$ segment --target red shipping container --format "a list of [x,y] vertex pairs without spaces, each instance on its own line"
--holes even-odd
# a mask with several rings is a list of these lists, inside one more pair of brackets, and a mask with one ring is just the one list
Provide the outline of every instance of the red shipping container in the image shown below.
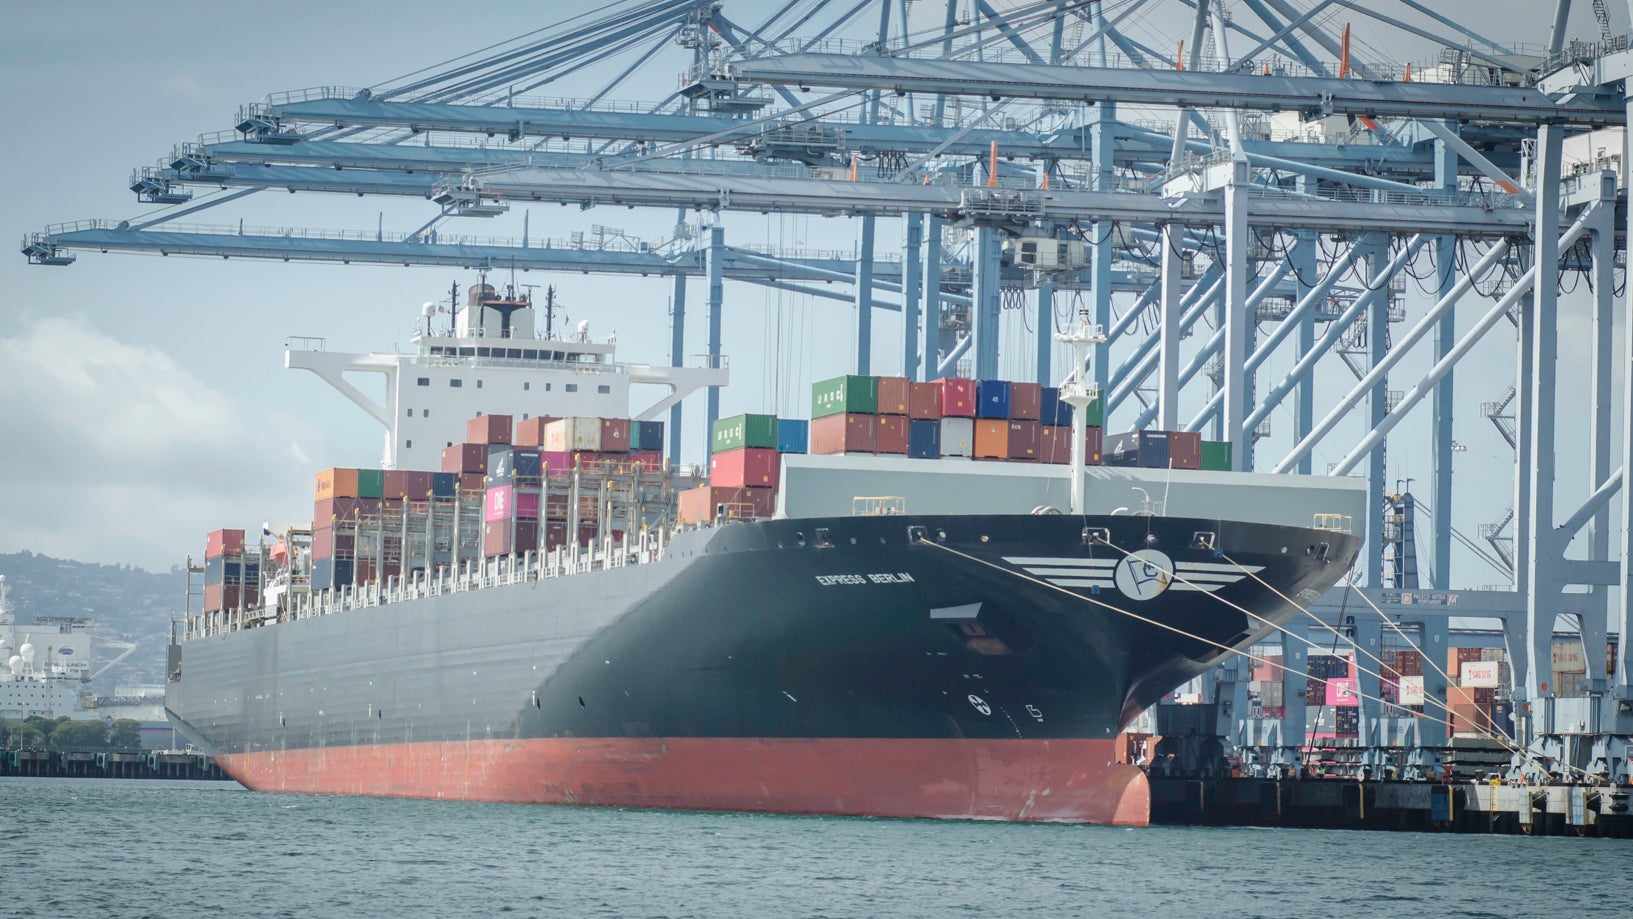
[[485,473],[479,472],[468,472],[460,475],[459,491],[469,494],[484,492],[486,487]]
[[542,451],[541,456],[541,467],[545,475],[563,476],[570,473],[573,466],[573,460],[574,454],[570,452],[554,451]]
[[382,513],[381,499],[345,498],[329,498],[314,502],[313,524],[314,528],[330,527],[336,523],[353,522],[363,515],[370,515]]
[[512,416],[505,414],[489,414],[470,419],[467,423],[466,442],[472,444],[511,444]]
[[242,529],[224,529],[211,532],[207,535],[206,558],[212,558],[240,554],[244,551],[245,533]]
[[661,451],[632,451],[629,455],[630,462],[634,465],[639,467],[641,471],[651,473],[661,473],[664,469],[664,463]]
[[974,457],[978,459],[1007,459],[1009,455],[1009,421],[1005,419],[977,419],[974,424]]
[[934,383],[921,383],[915,382],[910,384],[908,417],[912,419],[925,420],[938,420],[942,417],[941,394],[940,388]]
[[976,398],[976,381],[967,379],[945,378],[933,382],[938,387],[942,417],[975,417],[977,405]]
[[627,453],[629,449],[630,424],[628,419],[600,419],[600,453]]
[[907,454],[909,445],[909,431],[908,418],[904,415],[881,415],[876,420],[875,451],[880,454]]
[[566,545],[566,524],[561,522],[550,522],[545,524],[545,550],[551,550],[561,548]]
[[1102,465],[1103,436],[1103,428],[1096,426],[1085,426],[1085,465]]
[[445,447],[442,456],[441,471],[447,473],[476,473],[485,474],[487,470],[487,445],[472,443],[461,443]]
[[1199,432],[1177,432],[1169,432],[1168,436],[1170,467],[1177,469],[1201,469],[1201,436]]
[[384,470],[381,474],[382,498],[403,498],[407,496],[407,472],[402,470]]
[[882,415],[910,415],[911,383],[906,377],[886,377],[882,376],[877,378],[877,412]]
[[1009,430],[1007,440],[1008,458],[1016,460],[1037,460],[1040,446],[1040,424],[1036,421],[1016,420],[1012,419],[1008,421]]
[[714,522],[722,505],[726,507],[726,515],[737,517],[769,517],[774,511],[776,489],[766,488],[728,488],[709,486],[701,486],[679,493],[679,514],[682,522],[691,523]]
[[353,532],[343,530],[338,532],[332,527],[322,527],[313,529],[312,552],[313,558],[349,558],[355,555],[355,536]]
[[1039,421],[1041,416],[1041,384],[1016,382],[1010,385],[1010,406],[1009,417],[1013,420],[1024,420]]
[[852,413],[831,415],[811,420],[810,426],[809,453],[816,454],[875,453],[877,448],[877,416]]
[[488,489],[486,493],[484,521],[491,522],[508,519],[534,520],[538,518],[540,502],[540,493],[534,488],[519,489],[514,485],[507,485]]
[[718,488],[765,487],[776,488],[779,480],[779,454],[774,450],[762,448],[741,448],[717,453],[711,457],[710,484]]
[[241,587],[237,585],[214,584],[204,586],[203,607],[204,612],[218,612],[237,609],[241,606],[252,607],[258,603],[258,590],[256,586]]

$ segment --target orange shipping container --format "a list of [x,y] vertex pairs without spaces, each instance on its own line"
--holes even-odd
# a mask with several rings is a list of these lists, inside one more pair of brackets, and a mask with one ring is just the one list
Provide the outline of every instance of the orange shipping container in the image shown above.
[[1009,455],[1009,423],[1007,419],[976,419],[974,425],[975,432],[974,455],[977,459],[1007,459]]
[[359,470],[354,468],[333,468],[317,473],[314,500],[321,500],[329,498],[358,497],[359,477]]
[[942,417],[940,388],[934,383],[924,383],[912,382],[909,388],[909,418],[917,420],[938,420]]
[[512,433],[512,444],[516,446],[538,448],[542,448],[545,443],[545,428],[547,423],[556,419],[549,416],[540,416],[524,420],[515,424]]
[[905,377],[882,377],[877,378],[877,410],[880,415],[909,415],[911,402],[911,382]]
[[775,489],[754,487],[733,488],[700,486],[680,493],[678,503],[679,515],[683,523],[697,523],[714,522],[723,508],[727,517],[769,517],[774,509]]

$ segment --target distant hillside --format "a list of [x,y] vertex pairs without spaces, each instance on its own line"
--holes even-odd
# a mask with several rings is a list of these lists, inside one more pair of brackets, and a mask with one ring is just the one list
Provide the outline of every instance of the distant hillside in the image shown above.
[[[103,565],[53,558],[28,552],[0,555],[0,571],[11,585],[10,597],[17,623],[24,625],[39,616],[81,616],[97,622],[97,637],[137,643],[136,651],[94,682],[94,691],[111,692],[115,686],[136,683],[162,683],[170,619],[181,611],[185,579],[179,566],[164,574],[127,566]],[[97,668],[119,654],[120,650],[100,643],[93,653]]]

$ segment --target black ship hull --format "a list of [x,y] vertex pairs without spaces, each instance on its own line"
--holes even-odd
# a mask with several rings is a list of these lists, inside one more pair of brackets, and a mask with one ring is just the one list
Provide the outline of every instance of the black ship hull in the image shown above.
[[1191,518],[1026,516],[870,517],[759,521],[682,534],[659,561],[408,600],[186,641],[166,706],[179,728],[249,787],[276,790],[767,811],[1144,823],[1147,806],[1143,776],[1113,762],[1116,735],[1129,720],[1185,680],[1214,666],[1228,647],[1244,648],[1298,613],[1279,593],[1307,604],[1345,570],[1360,541],[1336,532]]

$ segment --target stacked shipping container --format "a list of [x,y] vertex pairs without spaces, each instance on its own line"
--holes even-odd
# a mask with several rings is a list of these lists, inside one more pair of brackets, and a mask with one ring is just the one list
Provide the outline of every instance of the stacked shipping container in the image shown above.
[[260,580],[259,556],[245,556],[245,534],[243,530],[221,529],[208,534],[206,543],[203,609],[208,614],[258,605]]

